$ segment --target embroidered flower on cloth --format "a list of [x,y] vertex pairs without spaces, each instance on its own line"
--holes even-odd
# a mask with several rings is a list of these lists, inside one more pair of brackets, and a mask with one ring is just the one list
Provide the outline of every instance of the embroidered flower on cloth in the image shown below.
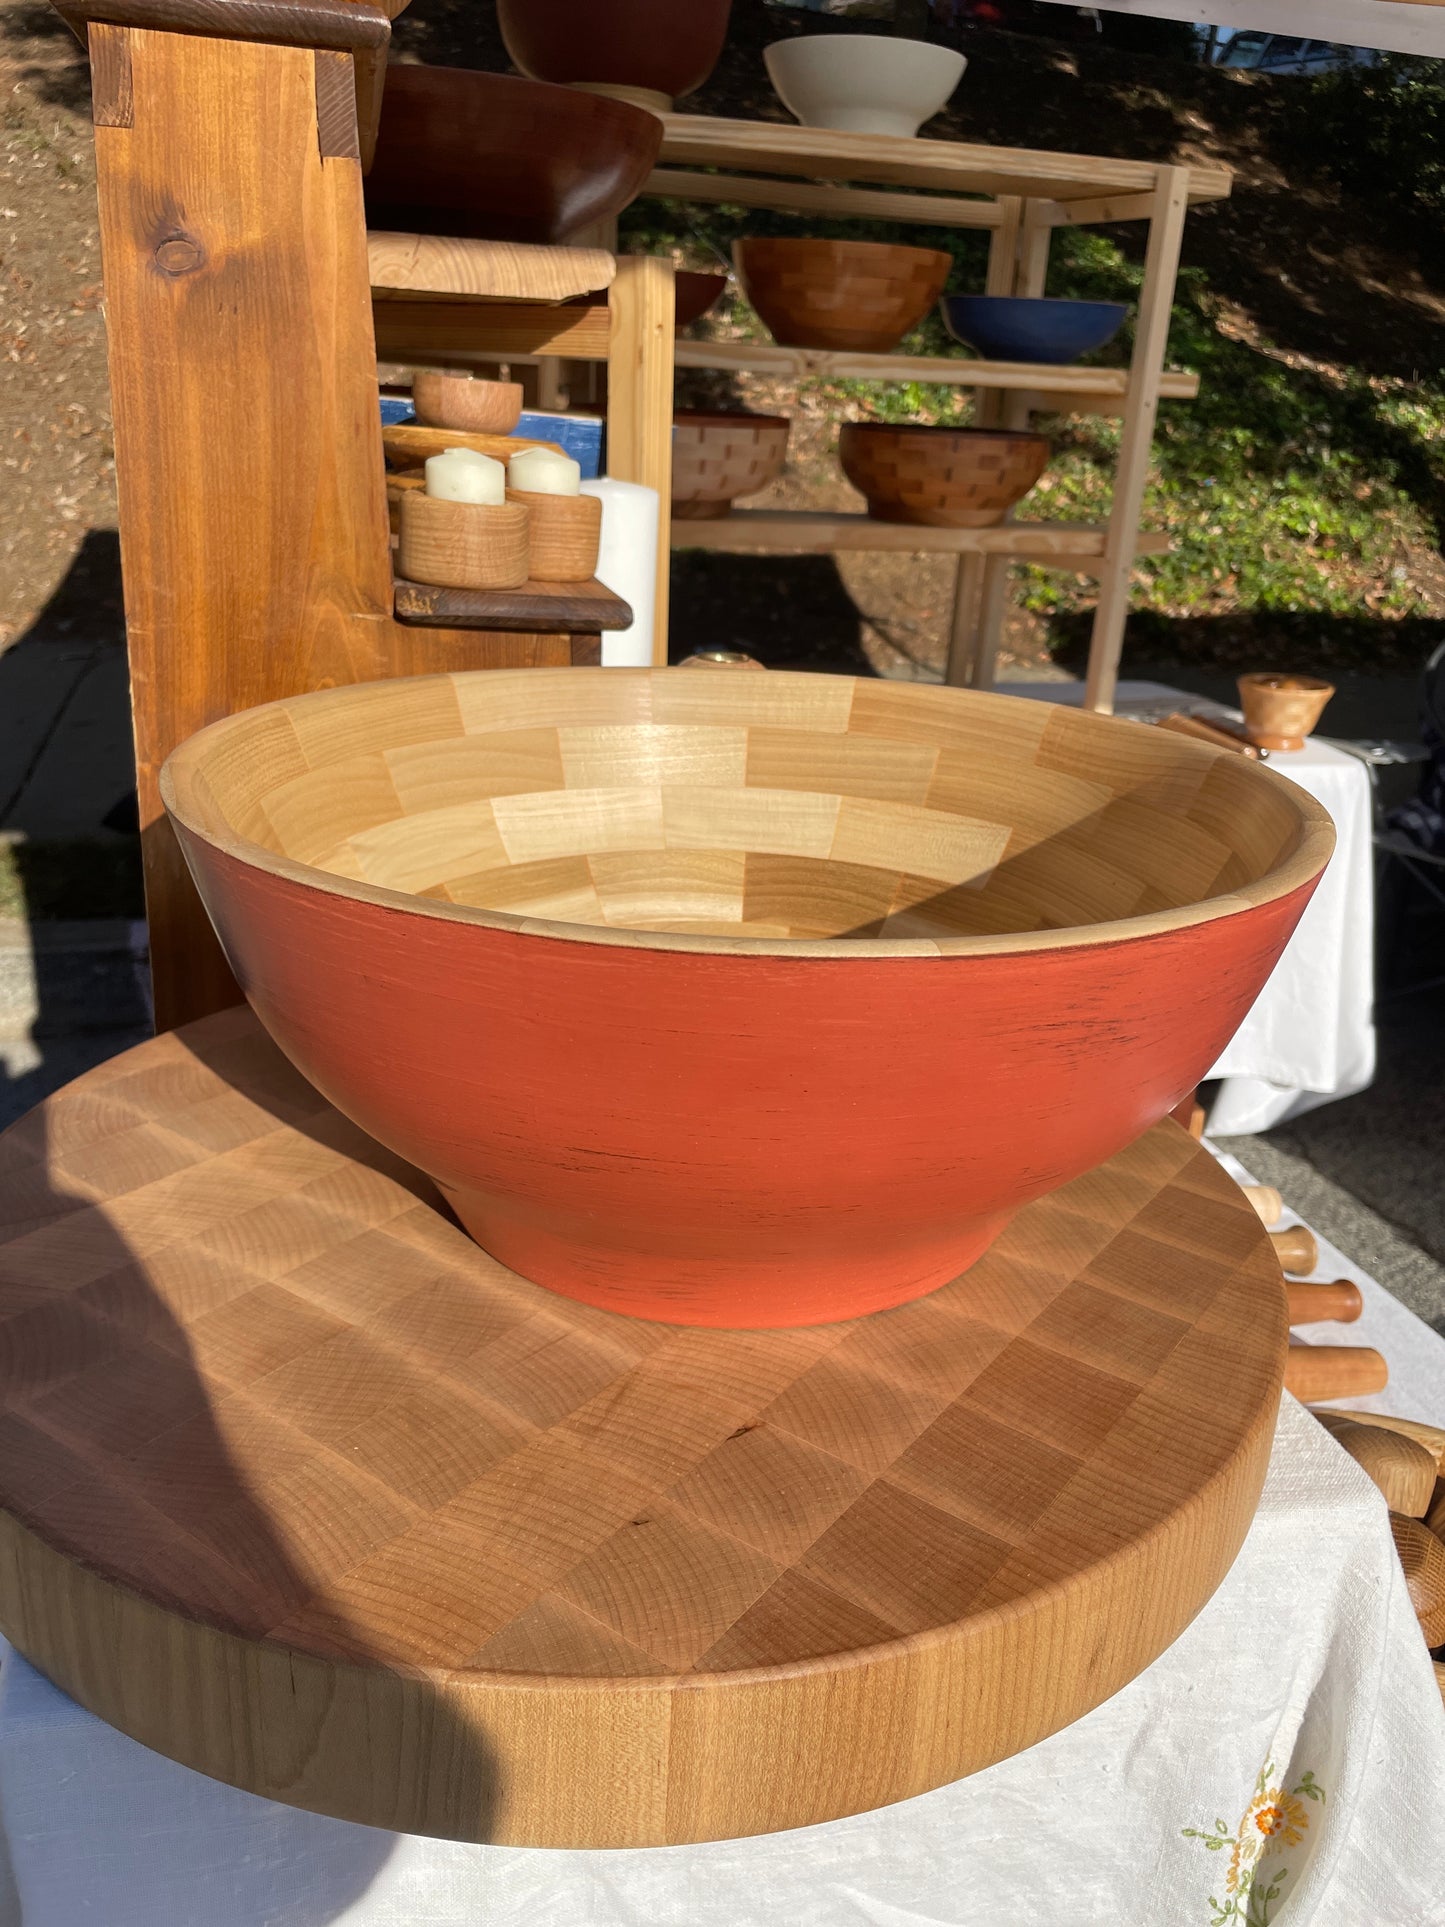
[[1325,1802],[1325,1793],[1309,1769],[1292,1789],[1276,1784],[1274,1762],[1266,1762],[1255,1784],[1254,1792],[1236,1828],[1232,1832],[1221,1819],[1210,1829],[1183,1828],[1184,1837],[1200,1840],[1210,1852],[1230,1851],[1223,1904],[1211,1895],[1208,1902],[1213,1911],[1210,1926],[1268,1927],[1272,1911],[1291,1869],[1270,1858],[1302,1843],[1311,1822],[1303,1801]]

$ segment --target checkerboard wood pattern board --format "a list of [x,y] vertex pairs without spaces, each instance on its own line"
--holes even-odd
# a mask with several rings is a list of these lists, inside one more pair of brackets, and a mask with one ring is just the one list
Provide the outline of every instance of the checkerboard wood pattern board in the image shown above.
[[1252,1516],[1271,1440],[1286,1343],[1284,1293],[1264,1226],[1216,1164],[1172,1123],[1024,1213],[966,1276],[914,1304],[849,1323],[780,1332],[730,1332],[644,1323],[552,1295],[506,1271],[462,1234],[421,1179],[331,1110],[241,1009],[154,1040],[79,1079],[0,1139],[0,1627],[83,1705],[153,1748],[256,1793],[375,1825],[487,1841],[587,1847],[693,1841],[795,1827],[910,1797],[1033,1743],[1121,1687],[1178,1635],[1227,1571]]

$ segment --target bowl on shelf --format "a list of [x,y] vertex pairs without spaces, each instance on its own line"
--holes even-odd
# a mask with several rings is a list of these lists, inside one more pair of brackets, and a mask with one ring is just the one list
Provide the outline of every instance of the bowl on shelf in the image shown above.
[[960,528],[994,525],[1034,486],[1047,465],[1051,447],[1046,437],[1023,431],[968,429],[880,423],[845,423],[839,435],[839,461],[847,480],[867,499],[869,516],[880,521]]
[[936,303],[953,263],[947,252],[904,245],[774,237],[750,237],[733,243],[734,264],[742,290],[779,345],[889,354]]
[[1254,672],[1238,676],[1237,683],[1247,736],[1259,748],[1277,751],[1301,750],[1335,692],[1335,687],[1323,679],[1302,675],[1273,672]]
[[967,63],[963,55],[944,46],[885,35],[826,34],[804,36],[771,44],[763,54],[771,84],[785,107],[803,124],[839,130],[910,137],[946,103],[961,79]]
[[674,417],[672,480],[672,515],[681,520],[717,519],[729,514],[734,499],[758,493],[778,477],[784,468],[791,425],[790,418],[724,412],[678,411]]
[[375,159],[365,183],[367,220],[373,229],[550,244],[562,243],[587,224],[616,213],[637,195],[655,162],[664,129],[655,115],[634,105],[524,79],[472,70],[399,64],[387,70]]
[[243,712],[206,728],[175,751],[161,778],[165,803],[238,981],[273,1038],[333,1105],[431,1178],[477,1242],[517,1272],[573,1299],[665,1322],[760,1328],[828,1322],[916,1299],[967,1269],[1025,1203],[1104,1161],[1171,1110],[1209,1069],[1251,1005],[1300,916],[1333,844],[1329,816],[1308,794],[1236,754],[1131,722],[989,694],[825,675],[605,669],[470,672],[338,687]]
[[667,112],[674,101],[701,86],[716,64],[726,38],[731,0],[582,0],[498,0],[498,21],[508,54],[521,72],[537,80],[567,84]]
[[1128,311],[1126,304],[1040,297],[946,296],[941,305],[948,333],[986,359],[1056,365],[1068,364],[1111,341],[1122,326]]
[[419,369],[413,372],[412,402],[418,425],[510,437],[520,419],[525,398],[522,384]]
[[674,279],[675,295],[675,324],[678,329],[687,327],[710,311],[726,289],[728,277],[725,273],[681,269],[676,271]]

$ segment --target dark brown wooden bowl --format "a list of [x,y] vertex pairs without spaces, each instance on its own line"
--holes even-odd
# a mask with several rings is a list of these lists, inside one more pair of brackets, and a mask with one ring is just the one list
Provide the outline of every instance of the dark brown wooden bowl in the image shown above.
[[581,0],[498,0],[498,20],[509,55],[519,70],[540,80],[570,84],[621,86],[651,92],[670,100],[694,91],[709,75],[722,51],[732,0]]
[[655,115],[630,104],[563,87],[473,70],[397,64],[387,74],[375,160],[366,184],[367,219],[372,228],[548,244],[561,243],[589,223],[616,213],[637,195],[655,162],[664,129]]
[[931,308],[941,293],[953,262],[946,252],[900,245],[754,236],[734,243],[734,264],[744,293],[780,345],[862,352],[890,353]]
[[1046,436],[1016,431],[965,429],[879,423],[846,423],[840,432],[839,457],[845,476],[867,499],[870,517],[884,521],[946,527],[969,527],[995,525],[1032,487],[1046,468],[1051,448]]

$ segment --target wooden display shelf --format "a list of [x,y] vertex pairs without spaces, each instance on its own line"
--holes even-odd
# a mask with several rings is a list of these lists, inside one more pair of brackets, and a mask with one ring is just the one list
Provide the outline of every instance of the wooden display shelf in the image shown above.
[[1178,1636],[1228,1571],[1253,1514],[1270,1448],[1287,1344],[1285,1296],[1266,1229],[1236,1186],[1177,1125],[1160,1124],[1109,1164],[1028,1207],[969,1273],[922,1300],[848,1324],[752,1333],[652,1325],[555,1296],[509,1273],[467,1239],[422,1179],[330,1109],[241,1009],[160,1037],[86,1074],[0,1140],[0,1628],[81,1705],[157,1751],[260,1795],[379,1827],[503,1844],[597,1847],[697,1841],[793,1828],[908,1798],[1034,1744],[1122,1687]]
[[[1129,372],[1126,368],[996,362],[969,358],[884,355],[779,346],[773,342],[678,340],[675,350],[676,367],[763,373],[791,379],[906,381],[1004,391],[1021,391],[1039,396],[1038,408],[1061,406],[1075,397],[1122,401],[1127,391]],[[1185,370],[1168,370],[1161,377],[1160,399],[1195,399],[1199,391],[1199,377]]]
[[[820,553],[870,551],[988,555],[1082,568],[1104,556],[1108,533],[1107,525],[1063,522],[1004,522],[987,527],[955,529],[879,521],[857,512],[736,508],[728,516],[712,520],[675,520],[671,528],[672,547],[729,552]],[[1140,531],[1136,555],[1168,553],[1171,542],[1166,534]]]
[[563,632],[580,636],[600,635],[604,631],[626,629],[633,621],[633,608],[596,579],[573,583],[530,581],[521,588],[509,590],[478,590],[422,584],[395,577],[395,613],[399,621],[422,626],[510,632]]

